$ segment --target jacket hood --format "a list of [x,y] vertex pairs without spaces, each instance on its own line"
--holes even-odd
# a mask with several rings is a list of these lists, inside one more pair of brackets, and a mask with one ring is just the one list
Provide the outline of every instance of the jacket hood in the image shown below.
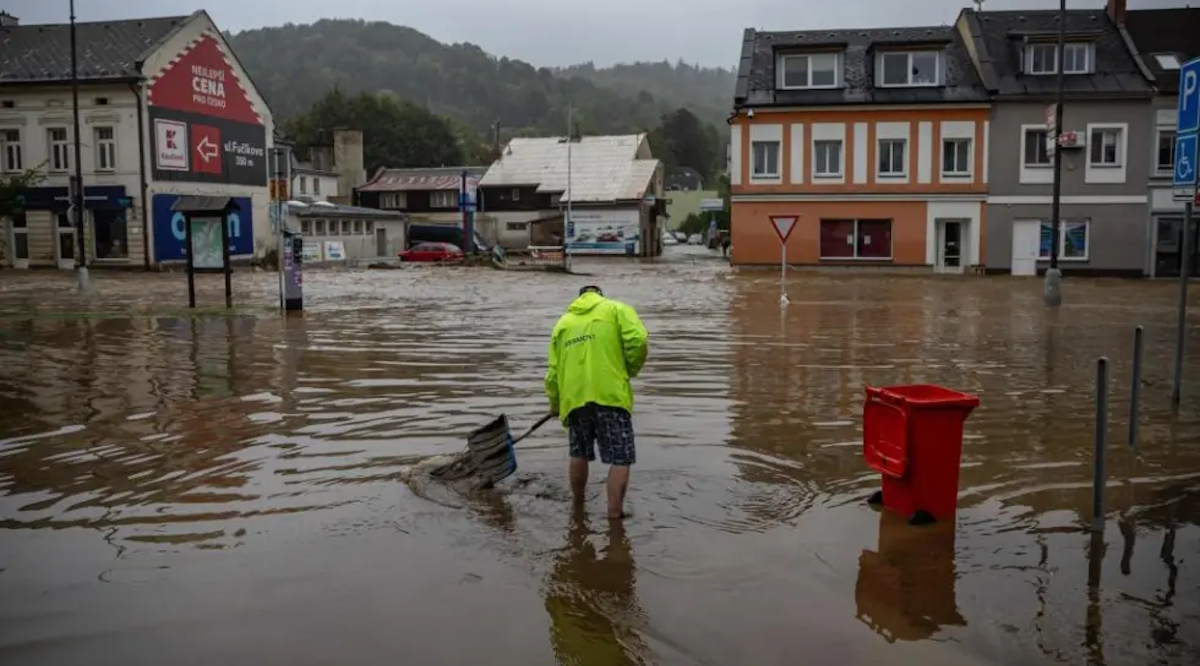
[[606,299],[602,296],[594,292],[588,292],[574,299],[568,307],[568,312],[575,314],[585,314],[589,312]]

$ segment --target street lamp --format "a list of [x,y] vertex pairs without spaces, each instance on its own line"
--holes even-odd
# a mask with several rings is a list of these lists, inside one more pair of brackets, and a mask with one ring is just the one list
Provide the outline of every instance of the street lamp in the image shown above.
[[71,84],[73,105],[74,145],[74,174],[70,179],[69,193],[74,216],[74,224],[77,242],[76,257],[79,291],[86,292],[89,288],[88,271],[86,261],[84,213],[84,195],[82,178],[80,116],[75,1],[70,0],[70,26],[69,30],[71,73]]
[[1063,125],[1065,88],[1064,69],[1064,56],[1066,31],[1065,24],[1067,16],[1066,0],[1061,0],[1058,16],[1058,33],[1056,51],[1056,85],[1055,124],[1050,140],[1054,145],[1050,264],[1045,273],[1044,288],[1044,302],[1051,306],[1060,306],[1062,301],[1061,286],[1061,272],[1058,268],[1060,236],[1061,182],[1062,172],[1062,147],[1059,141]]

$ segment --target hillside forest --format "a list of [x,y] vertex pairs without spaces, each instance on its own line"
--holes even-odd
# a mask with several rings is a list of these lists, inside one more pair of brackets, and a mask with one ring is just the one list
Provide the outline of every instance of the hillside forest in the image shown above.
[[601,69],[589,63],[559,69],[537,68],[523,61],[494,56],[471,44],[445,44],[411,28],[386,23],[355,20],[323,20],[307,25],[287,25],[241,32],[229,37],[235,52],[301,154],[314,144],[319,129],[346,125],[364,131],[367,173],[381,167],[419,167],[489,163],[498,147],[513,136],[566,135],[569,109],[575,132],[586,135],[649,132],[653,153],[669,167],[692,167],[712,184],[724,166],[726,124],[735,75],[734,71],[667,62],[623,64]]

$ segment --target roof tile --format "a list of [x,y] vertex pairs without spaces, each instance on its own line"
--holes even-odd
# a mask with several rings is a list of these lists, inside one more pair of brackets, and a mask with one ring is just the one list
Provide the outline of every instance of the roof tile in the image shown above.
[[[169,17],[75,24],[78,60],[78,75],[81,80],[113,79],[137,77],[141,75],[139,59],[191,17],[187,16]],[[7,83],[28,82],[64,81],[71,79],[70,44],[70,29],[68,24],[31,25],[0,27],[0,80]]]

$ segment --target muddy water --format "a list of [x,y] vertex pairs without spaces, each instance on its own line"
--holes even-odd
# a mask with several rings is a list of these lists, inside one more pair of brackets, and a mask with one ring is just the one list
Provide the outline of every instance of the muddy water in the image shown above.
[[[0,274],[0,662],[16,664],[189,664],[905,664],[1196,664],[1200,652],[1200,339],[1191,339],[1192,364],[1181,417],[1167,411],[1175,288],[1166,283],[1068,282],[1064,308],[1046,312],[1035,280],[790,277],[791,308],[781,316],[773,273],[735,274],[689,248],[673,248],[673,259],[654,265],[606,263],[581,267],[604,276],[587,279],[457,269],[313,273],[306,279],[308,313],[288,321],[272,315],[273,275],[237,275],[237,315],[181,317],[182,277],[97,274],[100,293],[86,304],[70,293],[69,276]],[[407,479],[414,464],[460,449],[466,431],[503,411],[519,429],[542,414],[541,375],[547,331],[575,290],[590,280],[638,308],[652,334],[651,359],[636,386],[639,457],[631,490],[633,517],[617,528],[603,520],[602,470],[594,469],[587,516],[568,511],[563,431],[553,424],[521,443],[519,476],[501,493],[467,499]],[[978,394],[983,402],[967,423],[959,521],[916,531],[861,501],[878,485],[860,457],[862,386],[931,381]],[[1089,539],[1093,362],[1101,354],[1113,360],[1107,528],[1101,539]],[[1139,452],[1124,447],[1132,326],[1146,329],[1146,380]],[[219,285],[204,284],[201,302],[220,303]]]

